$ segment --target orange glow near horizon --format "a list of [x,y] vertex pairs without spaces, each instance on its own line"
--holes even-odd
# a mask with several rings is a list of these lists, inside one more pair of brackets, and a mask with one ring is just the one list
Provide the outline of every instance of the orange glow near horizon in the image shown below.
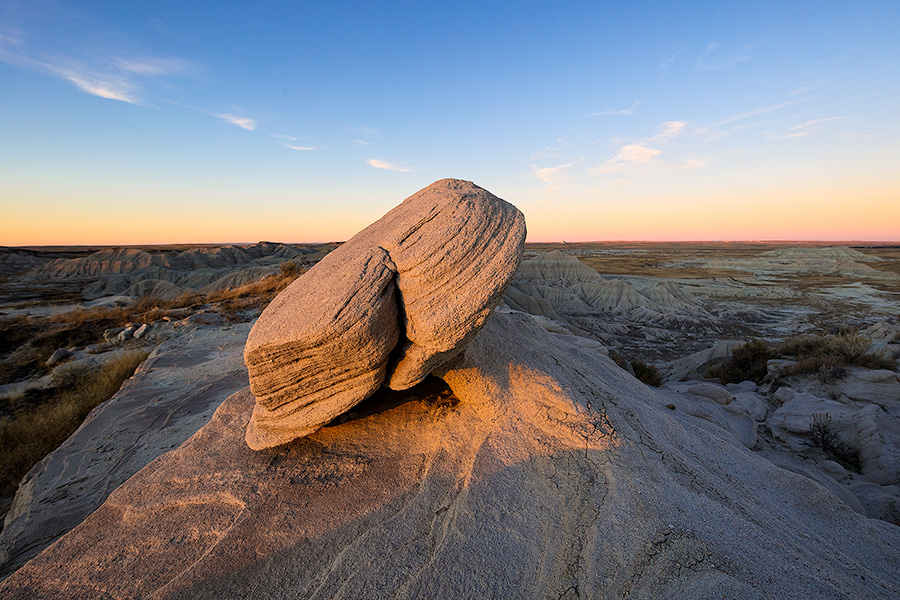
[[[605,194],[606,200],[569,199],[564,203],[540,198],[514,202],[526,215],[530,242],[627,240],[642,241],[773,240],[808,241],[900,241],[900,195],[888,185],[880,189],[855,190],[847,186],[833,186],[828,189],[782,191],[778,196],[759,189],[724,193],[710,189],[705,196],[653,194],[650,200],[622,194]],[[319,243],[345,240],[381,216],[385,209],[369,206],[342,217],[334,214],[348,209],[321,206],[311,209],[295,204],[283,209],[254,212],[230,210],[228,206],[217,212],[204,207],[176,210],[172,204],[148,210],[125,207],[112,213],[101,203],[55,205],[49,212],[33,209],[37,202],[8,208],[0,229],[0,246],[139,245],[252,243],[263,240],[293,243]]]
[[776,193],[766,190],[710,190],[703,196],[654,193],[651,200],[612,194],[610,200],[597,204],[581,203],[578,215],[560,213],[553,203],[536,203],[526,214],[529,226],[529,241],[562,241],[635,240],[652,241],[757,240],[900,241],[900,186],[884,186],[859,189],[847,183],[808,189],[783,189]]

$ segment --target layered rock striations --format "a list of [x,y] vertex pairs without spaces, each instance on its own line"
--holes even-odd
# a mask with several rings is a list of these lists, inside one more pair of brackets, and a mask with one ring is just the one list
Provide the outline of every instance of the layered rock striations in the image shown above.
[[32,284],[49,281],[78,283],[85,298],[97,298],[110,295],[138,296],[151,295],[160,299],[172,299],[185,292],[210,293],[230,287],[237,287],[278,273],[281,264],[288,262],[304,267],[314,264],[331,250],[332,246],[288,245],[266,242],[245,246],[229,246],[180,250],[161,250],[150,252],[136,248],[109,248],[96,251],[87,256],[75,258],[61,258],[40,261],[26,274],[26,281]]
[[396,390],[408,389],[453,358],[480,328],[499,301],[520,260],[525,234],[524,217],[516,208],[470,182],[446,178],[418,192],[330,254],[280,294],[263,312],[246,341],[245,358],[250,374],[251,390],[257,400],[246,441],[254,449],[271,447],[311,433],[368,396],[384,384]]

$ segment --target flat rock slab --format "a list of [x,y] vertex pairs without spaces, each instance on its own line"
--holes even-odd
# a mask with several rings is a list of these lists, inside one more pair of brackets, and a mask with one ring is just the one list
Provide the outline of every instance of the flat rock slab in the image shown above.
[[495,313],[467,350],[463,362],[443,375],[459,403],[445,392],[415,388],[394,399],[376,396],[360,406],[361,413],[285,446],[254,453],[243,441],[253,396],[245,389],[221,404],[212,421],[178,449],[160,457],[116,490],[96,513],[0,585],[3,598],[450,598],[736,598],[741,599],[896,598],[900,589],[900,528],[858,515],[819,484],[770,464],[736,443],[694,425],[691,418],[663,408],[664,399],[622,371],[598,351],[565,343],[565,337],[546,333],[528,315]]
[[247,385],[248,380],[241,353],[251,324],[202,326],[163,343],[111,399],[97,407],[70,438],[33,468],[23,479],[0,535],[0,575],[7,575],[79,523],[98,507],[114,489],[158,456],[180,445],[205,424],[225,397]]

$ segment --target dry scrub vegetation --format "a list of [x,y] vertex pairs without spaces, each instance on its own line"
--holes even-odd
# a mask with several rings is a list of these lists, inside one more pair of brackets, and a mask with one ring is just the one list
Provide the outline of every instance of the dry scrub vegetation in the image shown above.
[[0,384],[18,381],[43,375],[48,371],[46,361],[56,349],[90,345],[103,342],[103,335],[106,330],[134,323],[151,323],[165,318],[182,319],[203,308],[208,308],[234,321],[248,320],[265,306],[282,290],[301,274],[302,270],[293,262],[281,264],[281,273],[237,288],[221,290],[207,295],[198,293],[185,293],[172,300],[163,300],[152,297],[141,297],[127,307],[113,307],[78,308],[61,314],[40,318],[19,317],[0,321]]
[[654,387],[660,387],[663,382],[661,375],[656,367],[641,360],[637,359],[629,359],[621,354],[616,352],[612,352],[608,355],[619,367],[627,371],[633,375],[641,382]]
[[824,381],[842,376],[844,368],[856,366],[872,369],[896,369],[896,362],[880,353],[868,352],[871,340],[860,333],[850,330],[843,330],[834,334],[794,336],[776,345],[760,340],[753,340],[735,349],[730,359],[706,373],[710,377],[718,377],[723,384],[749,380],[761,384],[766,378],[768,361],[774,359],[788,359],[796,362],[781,370],[782,375],[818,374]]
[[827,413],[814,413],[811,418],[810,425],[810,435],[812,445],[819,448],[831,459],[839,463],[848,469],[860,473],[860,461],[859,450],[843,440],[833,426],[831,416]]
[[12,496],[20,480],[33,466],[74,432],[92,409],[111,397],[146,358],[150,352],[140,350],[125,353],[107,364],[91,368],[80,365],[63,365],[54,374],[54,386],[40,391],[40,402],[29,401],[13,397],[0,404],[4,413],[0,420],[0,498]]
[[[80,308],[57,315],[45,317],[19,317],[0,321],[0,384],[36,378],[51,372],[46,360],[59,348],[81,347],[104,342],[104,332],[131,323],[149,323],[165,319],[182,319],[202,309],[218,312],[231,321],[250,320],[282,290],[302,273],[295,263],[281,264],[281,273],[238,288],[218,291],[207,295],[192,292],[167,301],[145,296],[127,307]],[[34,465],[71,435],[91,410],[111,397],[149,354],[148,350],[140,349],[123,353],[114,360],[86,368],[83,363],[57,366],[52,372],[52,384],[45,388],[30,389],[0,398],[0,515],[4,512],[20,480]]]

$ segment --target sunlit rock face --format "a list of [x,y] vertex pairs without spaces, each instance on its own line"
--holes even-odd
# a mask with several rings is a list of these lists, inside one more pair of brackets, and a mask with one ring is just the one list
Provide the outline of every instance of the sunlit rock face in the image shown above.
[[247,432],[247,444],[254,449],[272,447],[313,432],[384,385],[400,391],[420,382],[431,372],[448,364],[478,331],[499,302],[520,261],[526,232],[523,214],[513,206],[470,182],[445,178],[418,192],[334,251],[280,294],[265,310],[249,335],[244,355],[250,374],[251,390],[257,401]]

